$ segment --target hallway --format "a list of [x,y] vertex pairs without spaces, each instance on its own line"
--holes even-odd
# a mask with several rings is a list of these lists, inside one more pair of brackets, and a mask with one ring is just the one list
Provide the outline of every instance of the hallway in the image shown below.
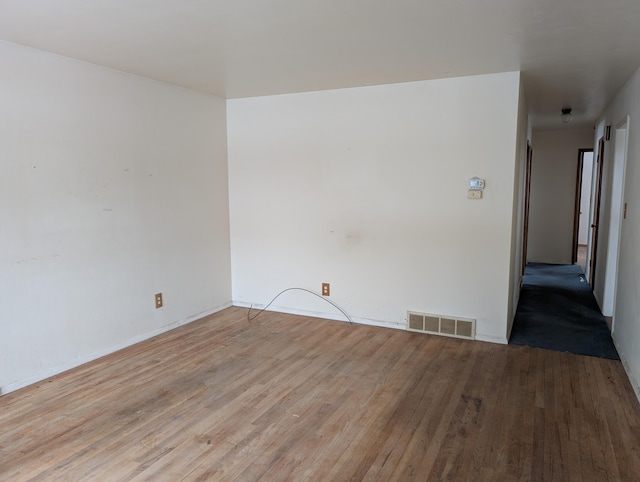
[[619,356],[614,346],[605,319],[602,315],[580,265],[556,265],[536,263],[529,263],[526,268],[519,302],[509,343],[577,354],[618,360]]

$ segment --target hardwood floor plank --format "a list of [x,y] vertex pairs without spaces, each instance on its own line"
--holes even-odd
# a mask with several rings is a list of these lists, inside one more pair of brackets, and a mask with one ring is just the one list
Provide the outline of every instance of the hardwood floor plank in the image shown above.
[[414,481],[434,480],[507,481],[640,480],[640,409],[620,362],[523,347],[490,344],[269,312],[248,322],[245,309],[231,308],[0,398],[0,480],[133,480],[137,481],[212,480],[339,480]]

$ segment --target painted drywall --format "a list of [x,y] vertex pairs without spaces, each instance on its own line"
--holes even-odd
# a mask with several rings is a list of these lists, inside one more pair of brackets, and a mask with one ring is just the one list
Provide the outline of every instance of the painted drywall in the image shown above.
[[[512,254],[514,186],[520,76],[518,72],[491,75],[234,100],[227,101],[233,304],[265,306],[280,290],[295,286],[319,291],[323,281],[331,284],[331,300],[342,306],[356,321],[405,328],[407,310],[476,318],[479,338],[506,343]],[[322,300],[302,291],[287,292],[272,304],[274,310],[313,314],[341,319],[342,315]],[[475,176],[487,180],[482,200],[467,200],[468,179]]]
[[593,152],[585,152],[583,156],[583,168],[580,203],[579,231],[578,234],[578,243],[582,245],[587,245],[590,225],[589,220],[591,198],[591,194],[593,174]]
[[[616,126],[630,117],[627,127],[627,149],[624,190],[622,202],[627,203],[627,217],[622,219],[619,240],[617,280],[615,294],[615,307],[613,313],[613,338],[637,394],[640,400],[640,249],[640,189],[636,186],[640,185],[640,70],[638,70],[625,86],[617,95],[598,121],[596,129],[596,140],[602,136],[606,125],[612,125],[612,137],[605,150],[603,185],[603,208],[601,212],[601,226],[607,228],[599,241],[598,266],[608,250],[609,227],[611,223],[611,214],[613,206],[611,202],[614,173],[614,148],[616,141]],[[602,300],[604,294],[604,283],[596,283],[596,290]],[[607,275],[599,270],[597,276]]]
[[515,158],[514,191],[512,222],[512,241],[511,248],[512,256],[510,270],[510,290],[509,297],[507,338],[510,337],[512,327],[519,299],[522,276],[522,269],[524,221],[524,204],[527,146],[529,139],[529,123],[525,93],[521,82],[519,96],[517,140]]
[[563,264],[571,264],[572,252],[578,155],[579,149],[592,148],[594,131],[590,129],[565,129],[561,130],[533,130],[533,150],[527,259],[528,262],[537,262]]
[[[0,254],[0,388],[5,393],[226,306],[231,302],[225,100],[12,44],[0,43],[0,164],[0,219],[2,236]],[[154,309],[154,293],[163,292],[165,308]]]

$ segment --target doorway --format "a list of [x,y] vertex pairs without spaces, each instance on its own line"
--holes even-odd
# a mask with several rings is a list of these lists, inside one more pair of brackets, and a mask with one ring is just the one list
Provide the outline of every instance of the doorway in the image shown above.
[[525,175],[524,198],[523,232],[522,249],[521,275],[520,284],[522,284],[522,279],[524,275],[527,262],[528,233],[529,229],[529,216],[530,204],[531,182],[532,163],[533,151],[530,142],[528,140],[527,145],[525,165]]
[[[535,131],[534,136],[536,143],[536,156],[525,173],[524,198],[527,199],[527,171],[531,172],[531,204],[529,216],[524,216],[529,222],[527,244],[523,246],[527,259],[520,297],[509,342],[596,356],[617,357],[606,321],[599,309],[590,285],[586,281],[585,273],[593,229],[590,223],[598,169],[604,162],[596,163],[593,133],[585,129],[581,131]],[[606,220],[609,175],[607,168],[604,173],[602,218]],[[603,159],[604,139],[600,144],[600,159]],[[606,250],[601,245],[600,254]],[[575,265],[580,260],[581,266]]]
[[589,269],[588,270],[588,280],[593,291],[595,288],[598,245],[600,214],[604,157],[605,138],[601,137],[598,142],[598,148],[596,160],[596,169],[595,173],[596,177],[593,204],[593,208],[592,223],[590,227],[591,231],[591,243],[590,254],[588,260]]
[[[562,249],[563,257],[559,263],[545,260],[530,262],[526,265],[518,304],[508,343],[530,346],[610,359],[619,359],[607,322],[599,308],[590,285],[585,279],[586,259],[589,234],[594,232],[589,221],[592,200],[591,191],[597,180],[602,183],[602,171],[604,148],[604,138],[600,143],[600,163],[596,166],[593,148],[580,148],[580,144],[585,145],[589,140],[572,139],[563,146],[560,140],[545,132],[542,144],[544,154],[540,168],[535,172],[541,174],[535,193],[540,194],[537,206],[543,208],[548,223],[558,220],[556,224],[564,229],[562,238],[556,240],[555,246]],[[609,168],[604,175],[603,219],[607,220]],[[604,253],[607,236],[605,234],[600,251]],[[536,241],[547,239],[548,229]],[[536,254],[545,252],[539,249],[543,243],[538,242]],[[525,199],[527,199],[527,176],[525,176]],[[566,159],[563,166],[557,159]],[[577,266],[576,261],[582,261],[582,266]],[[559,177],[564,183],[555,182]]]
[[601,302],[602,311],[604,315],[613,319],[613,330],[615,326],[615,298],[619,260],[619,253],[622,225],[625,214],[623,209],[624,191],[624,184],[627,156],[628,124],[630,119],[626,117],[615,126],[611,142],[614,151],[610,155],[613,164],[606,170],[611,174],[607,183],[608,201],[605,211],[605,220],[604,232],[606,232],[606,240],[603,240],[599,255],[602,259],[601,268],[595,275],[595,284],[596,296]]
[[572,263],[580,266],[585,274],[587,273],[587,246],[589,238],[589,208],[591,204],[591,183],[593,175],[593,149],[580,149],[578,155],[578,172],[576,182],[576,198],[573,225],[573,238]]
[[593,149],[579,149],[577,169],[576,192],[574,219],[573,248],[572,246],[572,263],[580,266],[585,274],[587,273],[587,251],[589,228],[589,215],[591,200],[591,192],[593,172]]

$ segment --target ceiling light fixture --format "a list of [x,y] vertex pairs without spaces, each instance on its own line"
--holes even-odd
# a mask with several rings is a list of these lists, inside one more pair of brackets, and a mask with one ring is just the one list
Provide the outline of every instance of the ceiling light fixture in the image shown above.
[[562,112],[561,117],[562,123],[566,124],[570,122],[572,115],[572,108],[562,108]]

